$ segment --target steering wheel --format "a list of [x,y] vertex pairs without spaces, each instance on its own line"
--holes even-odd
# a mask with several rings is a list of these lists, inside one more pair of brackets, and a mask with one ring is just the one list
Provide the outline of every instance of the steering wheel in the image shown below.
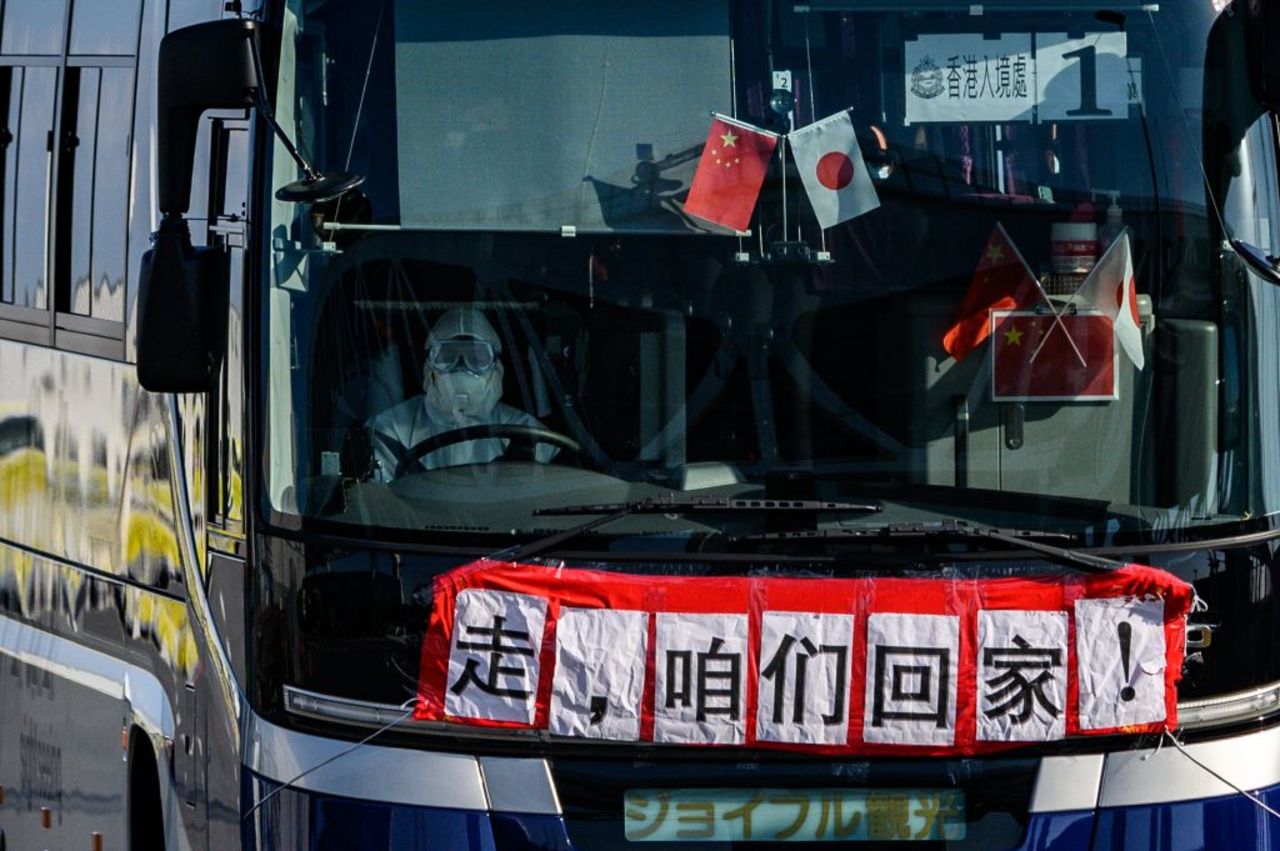
[[441,448],[472,440],[488,438],[498,438],[526,444],[532,449],[536,444],[548,444],[566,452],[578,459],[580,463],[586,460],[581,445],[572,438],[562,433],[543,427],[520,424],[477,424],[435,434],[404,450],[400,457],[395,473],[396,478],[403,476],[421,459],[430,453]]

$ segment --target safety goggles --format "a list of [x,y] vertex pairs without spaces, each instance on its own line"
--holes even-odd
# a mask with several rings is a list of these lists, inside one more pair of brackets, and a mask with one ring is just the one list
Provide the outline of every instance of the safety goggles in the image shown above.
[[485,340],[469,338],[457,338],[436,342],[428,348],[428,360],[432,369],[438,373],[449,373],[464,369],[468,372],[478,375],[485,374],[493,368],[496,361],[496,352],[493,344]]

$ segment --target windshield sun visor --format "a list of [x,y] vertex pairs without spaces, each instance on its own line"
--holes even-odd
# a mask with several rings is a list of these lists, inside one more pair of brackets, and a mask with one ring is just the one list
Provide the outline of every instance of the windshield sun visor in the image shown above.
[[679,213],[677,201],[688,189],[712,111],[731,112],[731,55],[727,1],[685,4],[672,0],[614,7],[556,2],[532,4],[505,0],[495,3],[441,8],[402,1],[395,4],[397,112],[401,225],[418,228],[684,232],[705,229]]

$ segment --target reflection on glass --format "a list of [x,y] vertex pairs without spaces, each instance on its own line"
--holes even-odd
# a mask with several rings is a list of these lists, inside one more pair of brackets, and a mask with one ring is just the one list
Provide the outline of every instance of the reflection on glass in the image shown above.
[[71,28],[70,54],[86,55],[132,55],[137,45],[141,0],[77,0],[73,8]]
[[[399,536],[409,529],[476,542],[570,524],[538,510],[692,492],[721,497],[805,496],[884,503],[877,517],[813,519],[837,532],[887,523],[956,521],[1065,531],[1087,541],[1130,532],[1156,539],[1204,526],[1229,528],[1280,507],[1261,445],[1280,430],[1268,352],[1280,345],[1269,298],[1241,289],[1220,247],[1222,186],[1202,178],[1239,169],[1238,140],[1205,128],[1245,128],[1262,111],[1239,96],[1248,83],[1205,74],[1225,61],[1238,19],[1189,3],[1129,16],[1122,30],[1081,4],[1015,5],[979,20],[966,7],[923,3],[817,12],[753,0],[584,12],[569,2],[500,2],[427,15],[413,0],[384,0],[381,15],[358,14],[358,0],[288,3],[278,94],[282,120],[323,168],[349,167],[368,175],[360,192],[324,209],[275,204],[264,234],[296,240],[276,254],[268,299],[269,489],[279,509]],[[768,160],[760,195],[749,197],[750,237],[726,236],[684,207],[703,158],[712,108],[777,134],[847,112],[854,137],[832,157],[862,157],[879,206],[823,230],[809,198],[840,191],[839,172],[802,174],[792,141]],[[969,354],[943,344],[995,264],[1043,288],[1020,319],[1064,353],[1063,374],[1106,374],[1106,393],[1052,392],[1056,348],[1038,362],[1019,325],[992,333],[984,301]],[[713,547],[774,531],[761,517],[629,517],[604,534],[646,534]],[[1088,267],[1112,245],[1131,247],[1135,285],[1124,316],[1105,316],[1083,288]],[[455,337],[473,354],[436,358],[431,351],[459,309],[483,316]],[[1013,398],[993,391],[1008,363],[1042,379]],[[792,116],[772,108],[773,71],[788,71],[795,93]],[[1065,326],[1102,328],[1100,347],[1072,354]],[[272,189],[297,177],[289,160],[278,155]],[[473,356],[478,341],[493,350],[499,368]],[[1050,326],[1048,309],[1086,315]],[[1116,350],[1116,328],[1141,342]]]
[[14,241],[17,158],[16,134],[20,126],[21,95],[23,76],[23,68],[4,68],[0,73],[0,94],[3,98],[3,109],[9,134],[0,139],[0,176],[3,180],[3,201],[0,208],[0,300],[7,304],[14,302],[13,249]]
[[[0,32],[0,52],[9,55],[42,55],[61,54],[63,47],[66,0],[8,0],[4,4],[3,26]],[[90,0],[95,4],[103,0]]]
[[128,68],[106,68],[102,73],[95,167],[93,219],[92,272],[93,280],[92,315],[96,318],[113,321],[124,321],[127,210],[129,189],[129,121],[131,113],[132,73]]
[[14,216],[14,304],[42,309],[47,307],[46,261],[48,244],[48,199],[50,194],[52,153],[48,150],[47,140],[53,129],[57,68],[31,67],[25,69],[23,75],[21,118],[17,133],[17,195],[13,209],[22,213]]
[[[98,118],[100,70],[95,68],[69,70],[68,87],[74,85],[78,79],[79,88],[75,129],[77,143],[70,153],[74,163],[73,173],[69,265],[71,288],[71,311],[77,314],[89,315],[91,311],[91,232],[93,211],[94,185],[93,177]],[[68,103],[72,99],[69,92]]]

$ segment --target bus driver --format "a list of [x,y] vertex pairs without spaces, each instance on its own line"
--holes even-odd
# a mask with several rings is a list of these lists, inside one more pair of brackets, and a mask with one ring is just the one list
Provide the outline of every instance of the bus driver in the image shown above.
[[[373,441],[376,481],[393,481],[406,451],[435,435],[477,425],[520,425],[541,428],[545,427],[536,417],[500,402],[503,385],[502,345],[496,331],[479,310],[458,307],[443,314],[428,334],[423,386],[425,392],[398,404],[372,418],[369,423]],[[509,440],[491,437],[446,444],[405,465],[409,471],[488,462],[504,455]],[[546,444],[535,445],[534,459],[547,464],[558,450]]]

